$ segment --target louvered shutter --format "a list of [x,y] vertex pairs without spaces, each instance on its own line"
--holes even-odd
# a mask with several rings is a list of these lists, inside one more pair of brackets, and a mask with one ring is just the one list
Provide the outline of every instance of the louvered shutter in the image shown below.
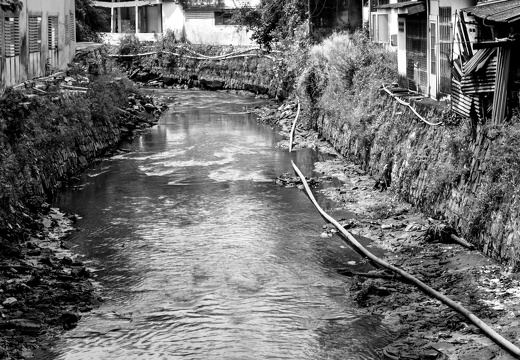
[[20,55],[20,38],[19,23],[19,19],[16,15],[16,17],[6,17],[4,23],[4,35],[5,53],[5,57],[12,57]]
[[56,16],[49,16],[48,19],[48,46],[49,50],[56,50],[58,47],[58,17]]
[[42,30],[41,25],[42,18],[39,16],[29,16],[29,53],[41,52],[41,40]]
[[75,27],[74,14],[72,13],[70,13],[69,20],[69,31],[70,33],[69,38],[71,41],[75,41]]
[[68,44],[70,43],[70,32],[69,28],[70,26],[69,19],[69,15],[65,15],[65,43]]

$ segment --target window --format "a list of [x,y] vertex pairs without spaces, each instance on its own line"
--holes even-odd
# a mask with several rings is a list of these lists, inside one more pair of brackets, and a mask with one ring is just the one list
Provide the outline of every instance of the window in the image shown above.
[[20,55],[20,42],[19,17],[6,17],[4,21],[4,35],[5,53],[5,57],[14,57]]
[[378,41],[380,42],[387,43],[389,42],[388,15],[386,14],[382,14],[378,15]]
[[48,19],[48,46],[49,50],[54,50],[58,49],[58,17],[56,16],[49,16]]
[[29,29],[29,52],[32,53],[40,52],[41,50],[42,23],[42,19],[41,16],[29,16],[29,23],[28,21]]
[[214,20],[215,18],[215,25],[237,25],[236,23],[232,21],[232,15],[234,15],[230,12],[215,12],[214,15],[215,15]]
[[374,42],[388,43],[390,40],[389,36],[388,21],[388,14],[372,14],[372,21],[371,36]]
[[403,33],[405,32],[405,21],[403,19],[399,19],[401,20],[398,20],[398,32]]

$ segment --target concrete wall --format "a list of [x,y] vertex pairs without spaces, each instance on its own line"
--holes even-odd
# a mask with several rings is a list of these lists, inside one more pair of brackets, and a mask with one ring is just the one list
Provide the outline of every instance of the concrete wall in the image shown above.
[[[159,19],[159,15],[152,12],[158,7],[153,7],[147,12],[148,29],[154,28],[160,25],[150,21],[162,21],[162,32],[173,31],[177,40],[185,40],[193,44],[247,46],[254,45],[249,33],[243,28],[233,25],[215,25],[214,15],[215,9],[191,9],[185,10],[182,5],[172,1],[165,1],[162,5],[162,12]],[[120,34],[104,34],[106,40],[111,44],[117,44],[119,41]],[[157,37],[144,33],[136,34],[140,40],[153,41]],[[225,8],[235,8],[240,4],[230,0],[225,0]],[[259,0],[253,0],[248,3],[254,4]],[[198,14],[194,18],[192,14]]]
[[[215,25],[215,21],[214,16],[202,19],[193,19],[187,18],[185,24],[184,30],[186,39],[189,43],[195,44],[216,45],[252,46],[256,44],[251,38],[250,33],[245,30],[245,28],[233,25]],[[213,15],[214,11],[210,11],[208,15]]]
[[[26,80],[44,75],[46,60],[50,57],[48,39],[48,16],[58,16],[58,46],[56,60],[52,67],[60,69],[65,69],[75,54],[75,15],[71,41],[66,43],[66,32],[65,19],[71,14],[75,14],[75,4],[74,0],[21,0],[23,4],[22,10],[17,14],[5,13],[0,10],[0,27],[4,27],[6,17],[19,16],[20,38],[20,55],[15,57],[7,58],[4,55],[0,60],[0,71],[1,75],[0,84],[0,89],[21,83]],[[30,16],[36,16],[41,17],[41,51],[36,53],[29,53],[28,20]],[[4,49],[5,44],[2,38],[0,44],[2,48],[1,54],[5,54]],[[1,30],[0,34],[4,34]]]
[[163,21],[163,31],[165,32],[169,30],[174,32],[176,39],[182,39],[184,35],[184,29],[185,15],[182,6],[178,4],[171,2],[163,3],[162,11]]

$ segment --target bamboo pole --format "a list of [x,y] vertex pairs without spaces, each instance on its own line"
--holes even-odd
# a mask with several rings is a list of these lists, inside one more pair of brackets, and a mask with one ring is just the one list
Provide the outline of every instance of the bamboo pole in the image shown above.
[[293,141],[294,133],[299,115],[300,113],[300,105],[299,98],[297,98],[298,102],[297,111],[297,113],[294,120],[290,134],[289,143],[289,152],[293,151],[292,150]]
[[365,248],[346,230],[333,218],[329,215],[319,206],[310,189],[304,176],[291,159],[292,166],[301,179],[308,196],[314,205],[323,217],[332,224],[348,239],[349,243],[362,253],[373,262],[396,273],[412,284],[416,286],[428,295],[440,301],[453,309],[463,315],[475,325],[492,340],[517,358],[520,358],[520,349],[497,333],[475,315],[458,303],[443,295],[429,286],[422,282],[405,271],[390,264],[374,255]]

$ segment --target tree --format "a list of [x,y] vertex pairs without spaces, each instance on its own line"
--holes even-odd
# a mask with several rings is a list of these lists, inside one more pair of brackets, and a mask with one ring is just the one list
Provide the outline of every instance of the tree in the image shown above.
[[252,38],[260,45],[270,49],[273,43],[280,41],[293,35],[294,30],[307,20],[307,3],[300,0],[261,0],[260,5],[253,7],[243,6],[238,12],[233,15],[233,21],[242,24],[252,32]]
[[20,0],[0,0],[0,9],[4,11],[16,12],[22,9],[22,4]]
[[110,15],[102,9],[94,7],[92,0],[75,0],[76,8],[76,41],[88,41],[101,42],[100,32],[110,32]]

